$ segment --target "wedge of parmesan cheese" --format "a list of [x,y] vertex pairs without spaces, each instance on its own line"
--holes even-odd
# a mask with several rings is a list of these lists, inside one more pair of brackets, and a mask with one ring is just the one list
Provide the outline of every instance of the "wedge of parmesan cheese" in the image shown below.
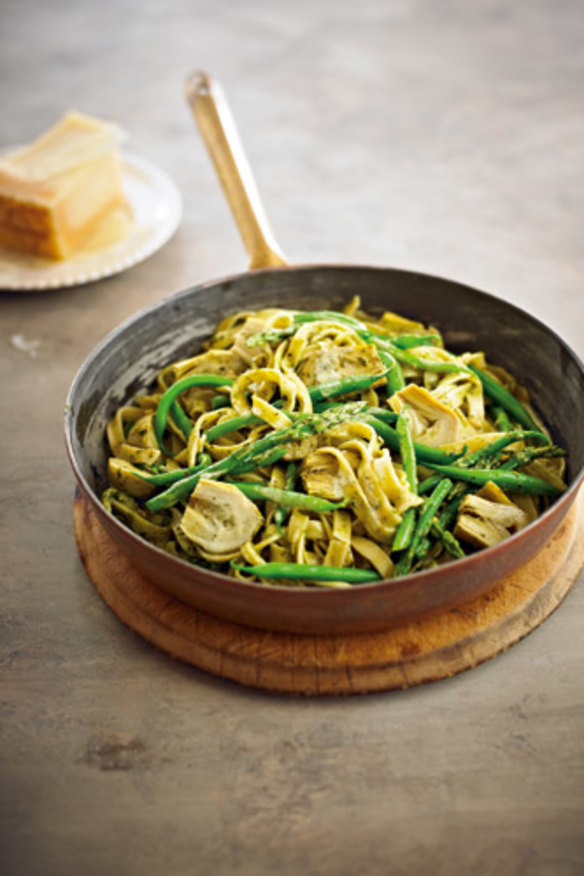
[[66,259],[85,243],[110,212],[124,203],[121,164],[118,148],[121,134],[116,126],[78,113],[70,112],[29,146],[0,159],[0,245],[10,249],[54,259]]

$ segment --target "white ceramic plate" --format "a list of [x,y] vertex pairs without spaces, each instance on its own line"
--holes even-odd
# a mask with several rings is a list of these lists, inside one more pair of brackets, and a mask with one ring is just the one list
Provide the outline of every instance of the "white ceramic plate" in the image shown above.
[[129,208],[121,208],[83,249],[66,261],[53,261],[0,249],[0,289],[27,291],[58,288],[87,283],[119,273],[149,257],[168,241],[179,225],[182,214],[182,200],[179,190],[168,174],[148,161],[133,154],[122,154],[124,188]]

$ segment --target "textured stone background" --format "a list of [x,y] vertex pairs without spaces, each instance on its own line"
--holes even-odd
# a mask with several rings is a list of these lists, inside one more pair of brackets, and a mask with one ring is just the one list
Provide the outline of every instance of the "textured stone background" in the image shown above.
[[[505,655],[461,677],[407,692],[346,700],[289,700],[251,692],[174,663],[129,633],[96,597],[77,557],[70,523],[73,482],[62,445],[62,408],[74,372],[100,338],[131,313],[180,288],[246,267],[241,243],[183,99],[183,78],[193,68],[207,69],[223,80],[278,239],[291,261],[341,261],[395,265],[453,277],[513,301],[538,315],[582,353],[582,296],[584,7],[577,0],[517,2],[493,0],[394,0],[265,2],[113,0],[90,2],[4,0],[0,7],[0,89],[3,144],[27,141],[70,107],[119,121],[129,131],[129,147],[167,169],[184,192],[185,214],[181,229],[163,251],[124,274],[90,286],[47,293],[0,295],[3,417],[1,770],[0,797],[3,872],[10,876],[133,874],[163,876],[396,874],[574,876],[581,873],[584,844],[582,581],[543,627]],[[11,345],[15,333],[36,344],[28,353]]]

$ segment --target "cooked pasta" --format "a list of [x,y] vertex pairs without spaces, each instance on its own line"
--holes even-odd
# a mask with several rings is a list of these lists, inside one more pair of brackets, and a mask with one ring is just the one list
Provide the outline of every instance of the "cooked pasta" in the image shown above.
[[495,544],[527,525],[564,489],[564,451],[554,444],[530,404],[528,395],[504,369],[489,364],[481,351],[456,355],[445,348],[439,331],[388,311],[377,319],[361,311],[358,297],[341,312],[325,311],[302,312],[279,308],[237,313],[221,321],[202,352],[163,367],[151,389],[119,408],[106,429],[110,450],[104,505],[143,538],[182,559],[243,579],[290,586],[350,587],[434,567]]

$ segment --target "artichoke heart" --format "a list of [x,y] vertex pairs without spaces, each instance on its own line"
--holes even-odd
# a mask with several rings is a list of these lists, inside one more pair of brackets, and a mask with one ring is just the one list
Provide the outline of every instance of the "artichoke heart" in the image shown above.
[[306,456],[301,471],[301,477],[306,492],[310,495],[316,495],[331,501],[341,501],[345,498],[346,488],[346,480],[341,472],[337,458],[325,449],[310,453]]
[[318,384],[354,376],[377,374],[383,372],[384,367],[373,344],[353,347],[335,346],[326,346],[321,344],[311,348],[310,352],[305,356],[298,369],[298,374],[308,387]]
[[529,521],[529,515],[514,503],[510,501],[503,491],[492,482],[488,482],[484,487],[475,494],[467,495],[461,504],[454,534],[458,538],[478,548],[490,547],[506,539],[513,533],[526,526]]
[[183,534],[195,544],[209,553],[220,554],[236,550],[250,540],[263,523],[263,517],[255,504],[251,501],[236,487],[230,484],[201,478],[191,497],[180,523]]
[[399,413],[403,410],[409,420],[414,440],[425,445],[438,447],[447,444],[453,443],[463,438],[463,430],[462,425],[452,409],[439,401],[426,389],[411,383],[406,388],[395,393],[390,400],[390,405],[395,412]]

